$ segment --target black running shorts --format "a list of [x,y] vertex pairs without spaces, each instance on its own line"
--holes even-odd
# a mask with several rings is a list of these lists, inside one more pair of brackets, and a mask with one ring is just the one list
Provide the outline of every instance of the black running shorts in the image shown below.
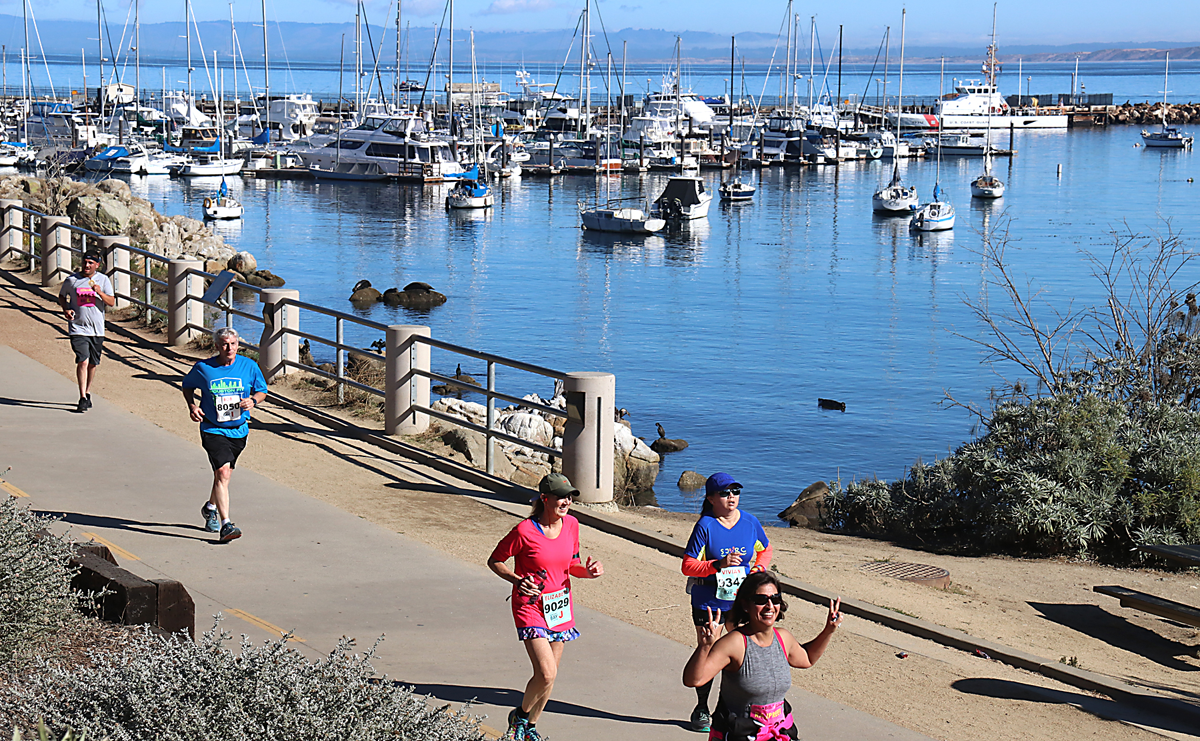
[[217,470],[228,463],[231,470],[236,467],[236,462],[246,445],[247,437],[229,437],[221,434],[201,432],[202,444],[208,455],[213,471]]
[[103,347],[104,336],[69,335],[71,346],[75,354],[76,363],[87,362],[91,365],[96,366],[100,363]]

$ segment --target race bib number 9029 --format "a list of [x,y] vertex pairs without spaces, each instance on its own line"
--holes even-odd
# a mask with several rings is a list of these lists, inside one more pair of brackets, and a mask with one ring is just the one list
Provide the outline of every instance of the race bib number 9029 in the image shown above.
[[542,612],[548,629],[553,630],[572,621],[572,614],[570,593],[568,587],[564,589],[542,595]]

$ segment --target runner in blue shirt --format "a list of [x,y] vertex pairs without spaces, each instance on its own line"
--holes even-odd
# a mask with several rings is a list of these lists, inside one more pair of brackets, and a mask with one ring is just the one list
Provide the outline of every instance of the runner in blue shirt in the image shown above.
[[[182,391],[192,420],[200,423],[202,445],[208,454],[214,474],[210,497],[201,510],[208,531],[218,532],[220,542],[228,542],[241,537],[241,531],[229,518],[229,482],[238,458],[245,447],[249,429],[250,411],[266,399],[268,388],[264,377],[256,362],[238,354],[240,336],[232,327],[217,329],[213,334],[217,356],[197,362],[182,382]],[[195,401],[195,390],[200,390],[200,402]]]
[[[700,518],[694,527],[687,546],[682,566],[682,574],[689,577],[693,620],[696,627],[698,644],[703,638],[711,613],[728,614],[739,586],[748,573],[764,570],[769,566],[772,550],[762,525],[753,515],[737,509],[742,486],[729,473],[717,472],[706,480],[706,494]],[[712,685],[712,680],[696,688],[698,702],[689,719],[692,729],[699,732],[707,732],[711,724],[708,700]]]

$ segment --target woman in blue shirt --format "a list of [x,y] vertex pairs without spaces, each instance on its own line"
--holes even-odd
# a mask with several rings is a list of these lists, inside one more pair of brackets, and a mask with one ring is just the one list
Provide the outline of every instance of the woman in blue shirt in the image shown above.
[[[764,570],[769,566],[772,550],[761,523],[754,516],[738,509],[742,486],[729,473],[717,472],[706,480],[706,494],[700,517],[691,534],[682,565],[682,573],[689,578],[693,621],[696,627],[698,646],[708,623],[708,612],[728,614],[741,583],[749,573]],[[691,729],[701,732],[709,731],[711,723],[708,700],[712,685],[712,680],[696,688],[698,702],[690,717]]]

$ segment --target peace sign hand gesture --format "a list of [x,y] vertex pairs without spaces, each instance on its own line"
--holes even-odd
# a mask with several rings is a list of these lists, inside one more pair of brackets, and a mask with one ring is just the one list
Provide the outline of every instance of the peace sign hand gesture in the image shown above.
[[720,636],[723,628],[722,615],[722,611],[718,608],[715,613],[711,607],[706,607],[707,619],[706,623],[700,627],[699,636],[700,648],[708,649],[712,647]]
[[829,613],[827,617],[826,629],[835,629],[839,627],[844,617],[840,610],[840,596],[835,600],[831,600],[830,603]]

